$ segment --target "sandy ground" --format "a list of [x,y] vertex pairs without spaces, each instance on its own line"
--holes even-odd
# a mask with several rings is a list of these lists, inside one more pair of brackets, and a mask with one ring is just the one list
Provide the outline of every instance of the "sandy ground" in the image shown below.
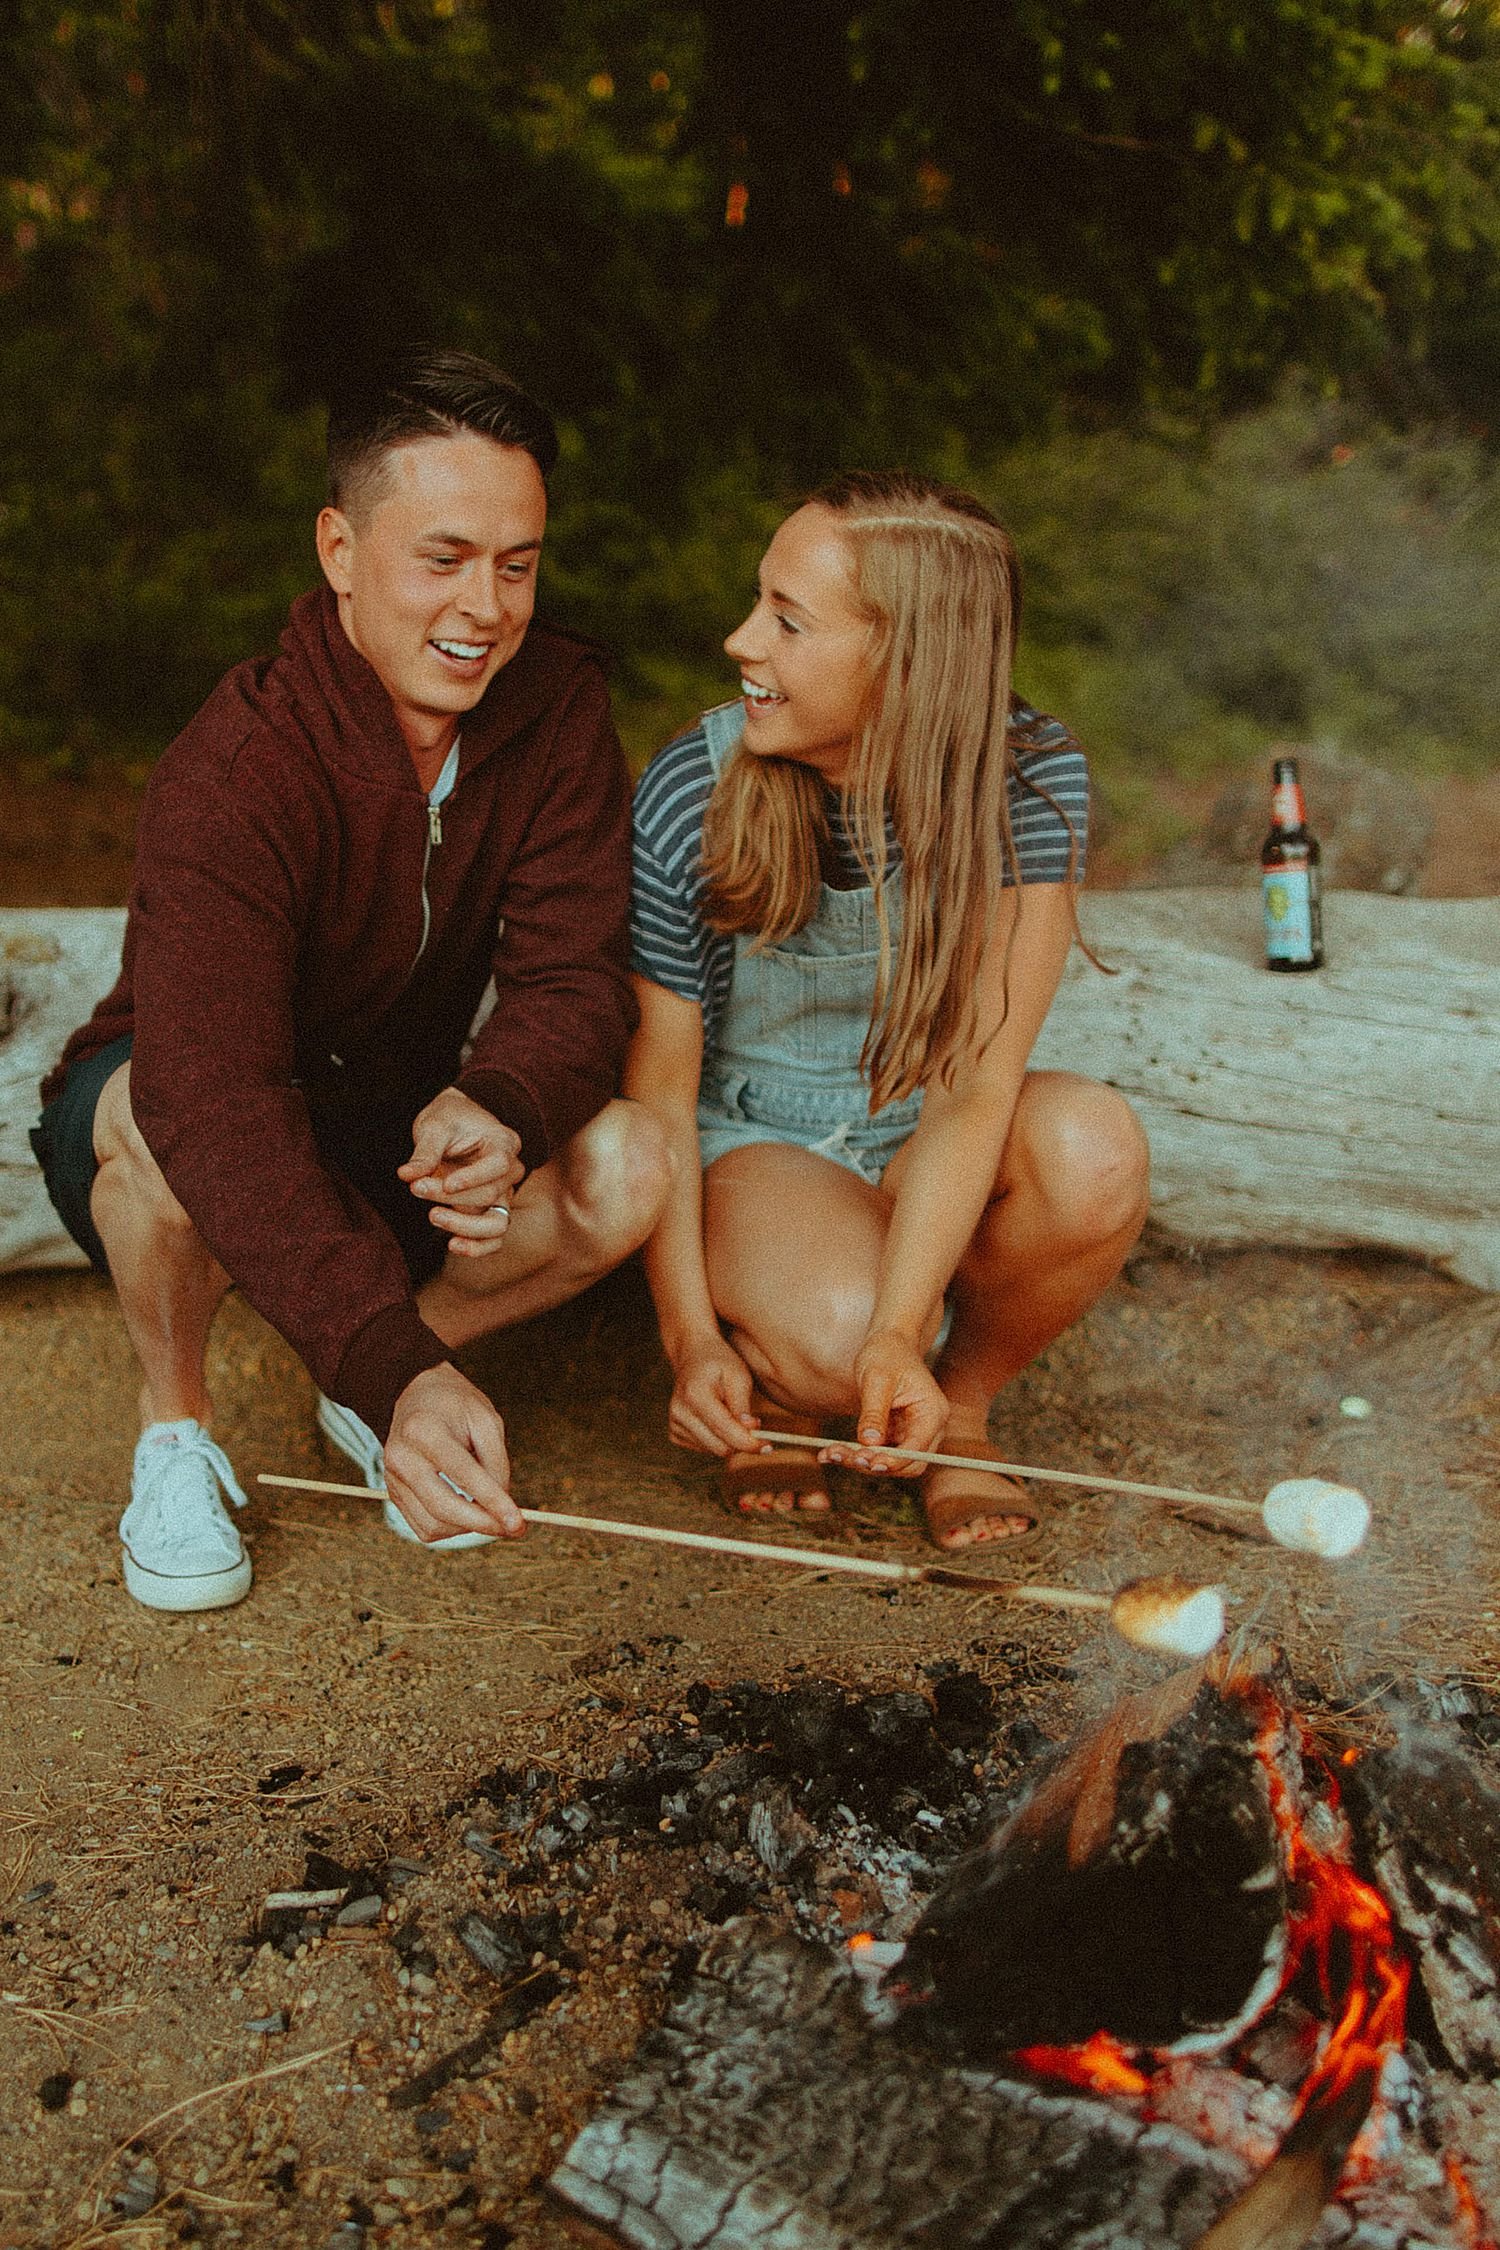
[[[960,1664],[995,1690],[997,1726],[1060,1736],[1159,1667],[1088,1620],[927,1587],[868,1589],[834,1577],[533,1530],[519,1547],[440,1559],[395,1541],[371,1505],[255,1489],[257,1470],[340,1475],[313,1437],[310,1381],[285,1347],[237,1300],[220,1317],[212,1360],[221,1436],[253,1495],[246,1523],[258,1577],[247,1603],[196,1621],[143,1612],[122,1591],[116,1537],[134,1429],[134,1375],[110,1291],[92,1276],[0,1278],[0,1498],[11,1529],[0,1561],[1,1665],[10,1722],[0,1754],[0,2246],[21,2250],[176,2244],[559,2246],[572,2238],[542,2187],[561,2150],[661,2007],[674,1964],[714,1926],[700,1856],[663,1835],[585,1843],[540,1883],[465,1844],[510,1791],[541,1804],[677,1733],[696,1685],[828,1677],[853,1690],[933,1692],[933,1666]],[[1327,1566],[1142,1503],[1066,1491],[1013,1567],[1027,1579],[1101,1589],[1166,1568],[1227,1587],[1236,1628],[1277,1639],[1310,1689],[1347,1700],[1381,1678],[1460,1673],[1500,1687],[1500,1443],[1495,1416],[1500,1304],[1401,1259],[1254,1252],[1189,1258],[1147,1241],[1120,1282],[998,1405],[992,1426],[1013,1459],[1259,1497],[1280,1476],[1317,1472],[1362,1486],[1377,1512],[1367,1550]],[[665,1443],[666,1382],[640,1277],[630,1270],[571,1308],[474,1352],[469,1365],[508,1414],[523,1501],[580,1512],[721,1530],[706,1469]],[[10,842],[2,894],[11,903],[110,903],[123,895],[131,793],[63,784],[46,802],[0,789]],[[454,1924],[470,1911],[560,1911],[535,1960],[562,1962],[556,1996],[506,2031],[505,1990],[464,1950]],[[1500,780],[1450,785],[1441,805],[1433,895],[1472,895],[1500,884]],[[384,1903],[285,1952],[267,1940],[263,1899],[330,1866],[378,1881]],[[849,1479],[836,1536],[867,1551],[920,1556],[920,1534],[892,1491]],[[480,2044],[430,2099],[421,2074]]]
[[[464,1847],[486,1774],[597,1774],[678,1715],[693,1684],[826,1675],[852,1688],[931,1690],[931,1665],[957,1660],[997,1689],[997,1714],[1058,1736],[1158,1665],[1087,1622],[922,1586],[870,1590],[812,1572],[706,1559],[533,1529],[521,1547],[439,1559],[396,1542],[370,1505],[257,1490],[247,1520],[258,1580],[246,1604],[198,1621],[144,1613],[122,1592],[115,1528],[128,1474],[134,1384],[109,1291],[88,1275],[0,1280],[0,1495],[13,1526],[3,1562],[8,1735],[0,1769],[0,1967],[10,2025],[0,2113],[0,2242],[15,2246],[178,2242],[559,2244],[570,2238],[537,2186],[662,2001],[673,1960],[712,1927],[692,1898],[694,1855],[614,1845],[584,1851],[569,1876],[571,1969],[564,1993],[425,2108],[401,2107],[400,2088],[481,2028],[498,1992],[453,1935],[461,1913],[538,1904]],[[1500,1683],[1495,1367],[1500,1304],[1399,1259],[1254,1253],[1185,1259],[1148,1243],[1099,1306],[1006,1396],[993,1425],[1014,1458],[1258,1496],[1280,1475],[1326,1473],[1367,1490],[1378,1522],[1366,1551],[1326,1566],[1141,1503],[1066,1493],[1015,1566],[1025,1577],[1104,1589],[1166,1567],[1227,1586],[1237,1626],[1281,1640],[1297,1672],[1332,1695],[1411,1669]],[[576,1305],[475,1352],[471,1366],[509,1411],[522,1499],[543,1506],[714,1529],[704,1471],[664,1442],[665,1383],[639,1278],[628,1271]],[[241,1472],[327,1473],[311,1428],[309,1380],[282,1344],[238,1301],[215,1332],[220,1432]],[[382,1918],[284,1956],[256,1940],[262,1899],[303,1879],[308,1851],[389,1872]],[[877,1553],[921,1551],[898,1501],[852,1479],[839,1535]],[[146,2151],[156,2168],[154,2212],[134,2219],[110,2205]]]

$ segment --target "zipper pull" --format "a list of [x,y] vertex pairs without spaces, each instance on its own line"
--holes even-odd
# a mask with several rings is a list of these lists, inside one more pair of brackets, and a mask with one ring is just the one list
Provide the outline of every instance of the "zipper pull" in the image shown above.
[[427,810],[428,816],[430,844],[434,847],[442,845],[442,828],[440,807],[429,804]]

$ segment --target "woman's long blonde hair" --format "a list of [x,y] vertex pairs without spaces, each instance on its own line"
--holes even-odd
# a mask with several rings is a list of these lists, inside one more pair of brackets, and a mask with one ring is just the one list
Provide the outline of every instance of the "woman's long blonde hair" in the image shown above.
[[[1006,880],[1021,881],[1009,815],[1011,666],[1020,613],[1020,574],[1013,543],[998,521],[972,496],[907,472],[845,474],[811,500],[837,517],[850,551],[856,607],[870,620],[870,685],[843,791],[854,847],[873,887],[880,937],[880,960],[870,1029],[861,1058],[874,1111],[935,1079],[948,1083],[977,1040],[977,975]],[[817,909],[828,835],[823,784],[815,772],[789,759],[757,758],[737,750],[716,785],[705,823],[703,858],[708,920],[717,931],[756,933],[760,946],[774,945],[803,927]],[[887,806],[905,870],[900,943],[891,944],[887,897]]]

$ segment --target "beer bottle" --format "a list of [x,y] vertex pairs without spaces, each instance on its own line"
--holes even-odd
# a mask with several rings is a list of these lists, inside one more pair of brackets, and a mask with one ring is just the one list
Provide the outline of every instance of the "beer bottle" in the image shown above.
[[1276,971],[1314,970],[1322,965],[1320,846],[1308,830],[1297,765],[1294,759],[1277,759],[1272,767],[1271,829],[1261,853],[1267,968]]

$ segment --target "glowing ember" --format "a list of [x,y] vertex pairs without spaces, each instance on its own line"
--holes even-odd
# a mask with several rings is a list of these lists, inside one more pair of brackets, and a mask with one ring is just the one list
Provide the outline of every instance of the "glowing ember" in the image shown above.
[[1476,2196],[1457,2158],[1450,2153],[1443,2157],[1444,2169],[1453,2198],[1456,2220],[1467,2250],[1497,2250],[1495,2239],[1489,2231]]
[[1083,2044],[1075,2046],[1034,2045],[1019,2051],[1016,2059],[1034,2073],[1093,2091],[1120,2094],[1139,2094],[1148,2090],[1149,2078],[1129,2060],[1127,2052],[1108,2032],[1099,2031]]

